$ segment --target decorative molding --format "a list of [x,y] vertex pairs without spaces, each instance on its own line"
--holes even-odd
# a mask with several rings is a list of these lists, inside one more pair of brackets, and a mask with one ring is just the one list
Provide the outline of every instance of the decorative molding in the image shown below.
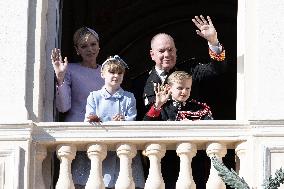
[[[262,164],[262,168],[261,170],[262,172],[260,176],[261,176],[260,180],[264,180],[268,178],[272,173],[271,167],[272,163],[271,161],[272,153],[282,153],[284,156],[284,143],[280,144],[277,144],[276,142],[274,143],[264,144],[260,147],[262,147],[262,152],[261,150],[262,155],[262,159],[261,160]],[[279,165],[278,169],[282,166],[280,165]],[[283,164],[282,167],[284,166]]]
[[20,176],[20,147],[15,147],[14,149],[10,149],[0,148],[0,188],[3,189],[17,189],[25,187],[19,185],[20,181],[19,178],[20,180],[19,174]]
[[4,188],[5,180],[5,162],[1,160],[0,161],[0,188],[3,189]]
[[35,125],[32,121],[26,121],[28,122],[20,123],[1,123],[0,126],[0,141],[27,141],[31,139],[32,137],[32,132]]

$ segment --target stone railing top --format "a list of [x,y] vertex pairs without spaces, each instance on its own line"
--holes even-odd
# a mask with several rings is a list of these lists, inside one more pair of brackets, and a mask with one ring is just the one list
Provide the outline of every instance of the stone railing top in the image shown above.
[[204,121],[186,122],[164,121],[149,122],[151,121],[137,121],[117,122],[117,121],[101,123],[96,123],[92,124],[83,122],[79,123],[73,122],[66,123],[60,122],[46,122],[36,123],[36,128],[33,135],[33,140],[42,143],[50,144],[51,143],[76,143],[76,145],[82,145],[94,142],[108,143],[109,145],[123,141],[124,142],[129,142],[143,146],[147,143],[152,142],[158,142],[167,143],[168,148],[171,144],[176,145],[177,142],[186,141],[194,141],[201,146],[205,146],[207,141],[219,141],[230,142],[246,140],[250,132],[251,126],[246,122],[223,120],[212,120],[208,121],[202,120]]
[[247,140],[251,136],[257,137],[274,136],[284,136],[284,120],[279,120],[263,121],[259,120],[247,121],[225,120],[203,120],[201,121],[186,122],[164,121],[135,121],[119,122],[115,121],[102,123],[96,123],[92,124],[84,122],[42,122],[38,123],[30,121],[23,123],[0,123],[0,140],[27,140],[52,146],[61,143],[72,143],[83,146],[94,142],[98,142],[110,144],[115,144],[119,142],[129,142],[143,146],[147,143],[152,142],[159,142],[176,145],[176,143],[184,141],[193,141],[203,148],[208,141],[216,141],[233,144],[238,142]]
[[0,141],[26,141],[32,139],[31,134],[35,125],[32,121],[28,120],[27,121],[19,122],[0,122]]

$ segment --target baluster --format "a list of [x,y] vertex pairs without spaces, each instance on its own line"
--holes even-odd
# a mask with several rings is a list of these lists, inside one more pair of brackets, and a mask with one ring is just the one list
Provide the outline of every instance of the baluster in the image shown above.
[[35,164],[34,170],[35,168],[34,181],[34,188],[39,189],[46,189],[43,178],[42,167],[43,160],[45,159],[47,155],[47,151],[45,146],[41,145],[36,145],[35,157],[35,161],[34,166]]
[[74,158],[75,158],[76,152],[76,147],[73,145],[66,144],[62,144],[57,147],[57,156],[60,160],[60,167],[59,176],[58,180],[56,184],[56,189],[73,189],[75,188],[74,185],[72,178],[71,171],[71,163]]
[[237,145],[235,150],[236,154],[239,158],[240,162],[239,160],[239,176],[245,178],[243,179],[248,180],[246,172],[247,168],[247,153],[246,155],[247,151],[247,142],[243,142]]
[[163,144],[148,144],[143,152],[143,154],[147,156],[149,158],[150,162],[149,174],[145,184],[145,188],[143,189],[163,189],[165,188],[165,184],[161,173],[161,158],[164,157],[164,156],[166,152],[166,146]]
[[85,189],[105,189],[105,186],[103,181],[102,172],[102,161],[106,158],[107,152],[107,146],[103,144],[90,144],[87,148],[87,152],[88,156],[91,161],[91,165],[90,174],[88,180],[86,184]]
[[132,158],[136,156],[137,151],[135,146],[130,144],[120,144],[118,145],[117,146],[117,154],[120,159],[120,169],[118,178],[115,185],[115,189],[135,189],[135,186],[132,175],[132,170],[131,166],[132,162]]
[[[218,171],[214,168],[212,161],[211,162],[210,174],[206,185],[206,189],[226,189],[226,185],[218,175]],[[226,146],[220,143],[209,143],[211,144],[207,145],[207,151],[206,149],[207,154],[210,158],[214,156],[215,155],[218,160],[222,161],[222,159],[225,155],[227,152]]]
[[192,170],[191,166],[192,158],[196,155],[197,151],[196,145],[191,143],[181,143],[177,145],[177,151],[176,149],[177,154],[180,158],[180,170],[178,179],[176,185],[176,189],[196,189],[196,185],[193,179],[192,174]]

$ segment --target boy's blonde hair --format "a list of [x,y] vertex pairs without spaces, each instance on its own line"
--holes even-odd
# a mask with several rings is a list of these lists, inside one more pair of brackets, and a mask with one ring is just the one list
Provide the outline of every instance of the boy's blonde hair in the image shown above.
[[171,74],[170,75],[167,79],[167,84],[172,85],[174,84],[172,83],[179,83],[185,80],[189,80],[190,79],[191,81],[192,77],[192,76],[186,72],[182,71],[176,71]]
[[125,73],[125,68],[127,68],[127,67],[126,63],[118,56],[117,55],[113,56],[108,57],[108,58],[102,65],[102,69],[101,67],[102,72],[105,71],[107,71],[117,73]]

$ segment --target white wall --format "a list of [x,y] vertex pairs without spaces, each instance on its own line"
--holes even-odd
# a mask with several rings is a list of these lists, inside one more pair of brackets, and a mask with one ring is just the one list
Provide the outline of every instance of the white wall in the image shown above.
[[246,7],[245,40],[244,72],[245,82],[245,98],[246,118],[250,120],[276,120],[284,118],[284,113],[283,109],[284,101],[284,89],[283,85],[284,79],[284,67],[283,63],[284,57],[284,21],[282,18],[284,10],[284,2],[280,0],[271,1],[267,0],[256,1],[258,0],[246,0]]
[[44,94],[46,62],[46,51],[45,47],[46,43],[46,38],[47,28],[46,19],[48,4],[47,0],[42,1],[32,0],[17,0],[12,3],[4,1],[0,1],[0,21],[1,25],[0,30],[0,48],[1,52],[0,57],[0,87],[1,91],[0,96],[0,121],[4,122],[9,121],[23,121],[27,120],[40,121],[44,121]]
[[283,15],[284,9],[284,5],[283,1],[279,0],[270,1],[266,0],[263,0],[261,4],[257,8],[257,15],[259,22],[257,27],[259,43],[258,56],[259,54],[259,63],[257,66],[259,67],[258,80],[258,92],[260,95],[258,100],[256,103],[259,110],[257,117],[264,119],[284,119],[284,113],[283,109],[284,101],[284,86],[283,88],[284,80],[284,22]]
[[25,95],[26,91],[26,80],[27,58],[27,37],[28,33],[27,29],[28,23],[28,12],[29,0],[14,0],[13,3],[5,1],[0,1],[0,21],[1,25],[0,30],[0,88],[0,121],[13,120],[27,120],[27,111],[25,107],[26,99]]

